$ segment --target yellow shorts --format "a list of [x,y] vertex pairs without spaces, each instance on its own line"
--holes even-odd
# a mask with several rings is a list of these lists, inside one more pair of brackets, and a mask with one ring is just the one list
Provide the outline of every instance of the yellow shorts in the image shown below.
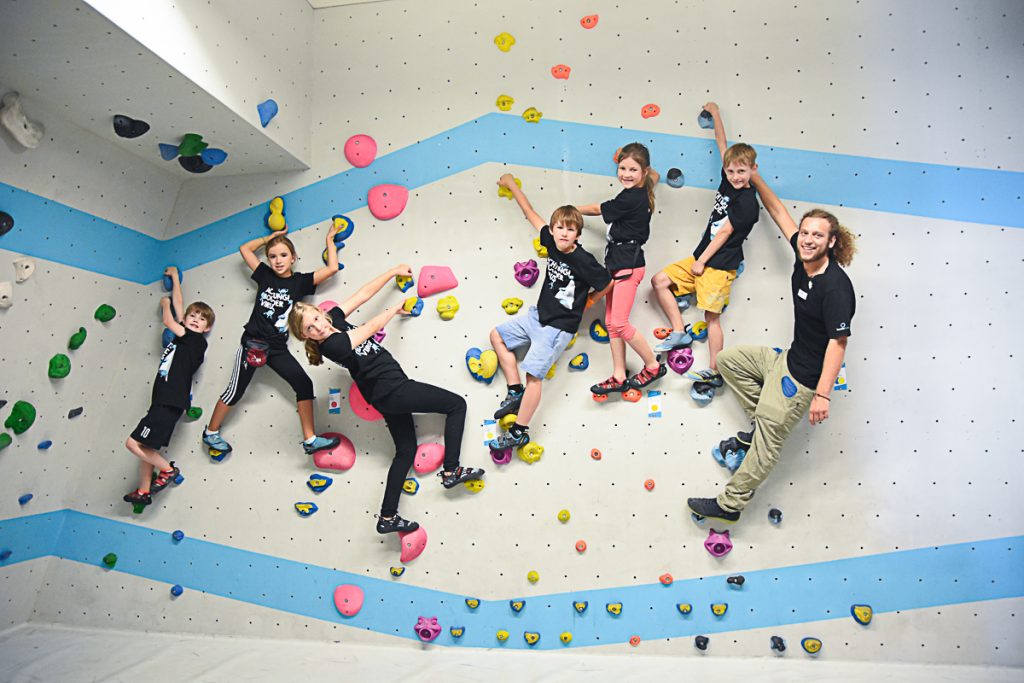
[[720,313],[728,302],[732,282],[736,277],[736,270],[727,271],[706,267],[698,278],[693,275],[691,268],[696,260],[692,255],[685,259],[669,265],[663,271],[671,281],[671,289],[676,296],[692,293],[696,293],[697,303],[698,308],[713,313]]

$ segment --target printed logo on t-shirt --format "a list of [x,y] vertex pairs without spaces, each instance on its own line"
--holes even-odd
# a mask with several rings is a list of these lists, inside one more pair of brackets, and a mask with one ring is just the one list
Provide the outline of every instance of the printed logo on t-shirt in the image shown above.
[[160,362],[158,370],[158,377],[167,380],[169,370],[172,364],[176,349],[176,345],[174,341],[172,341],[164,349]]
[[730,198],[719,193],[716,193],[715,203],[710,217],[708,226],[710,237],[714,238],[727,217],[727,212]]
[[371,337],[360,344],[353,349],[354,354],[361,357],[367,357],[377,355],[383,348]]
[[287,319],[292,307],[290,305],[287,310],[279,316],[275,322],[275,327],[279,333],[286,334],[288,330],[287,327]]
[[838,332],[842,332],[847,330],[849,325],[845,322],[841,322],[837,327],[835,331]]
[[548,258],[547,263],[547,270],[546,274],[550,289],[554,290],[554,297],[558,303],[568,310],[572,309],[575,296],[575,281],[573,277],[571,268],[567,264]]
[[[287,328],[286,320],[288,311],[293,302],[289,288],[267,288],[260,293],[258,301],[258,305],[262,308],[264,316],[273,323],[278,330],[284,332]],[[277,316],[277,310],[282,308],[286,309],[283,314]]]

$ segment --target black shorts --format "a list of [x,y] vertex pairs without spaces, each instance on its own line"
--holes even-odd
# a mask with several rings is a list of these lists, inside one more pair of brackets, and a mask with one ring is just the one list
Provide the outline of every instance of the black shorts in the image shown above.
[[183,409],[164,405],[151,405],[150,409],[131,434],[131,438],[148,447],[155,449],[160,449],[168,445],[177,422],[183,414]]

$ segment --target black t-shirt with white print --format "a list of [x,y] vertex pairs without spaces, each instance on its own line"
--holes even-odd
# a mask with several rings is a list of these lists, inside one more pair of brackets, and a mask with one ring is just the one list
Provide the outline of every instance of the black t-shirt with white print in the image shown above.
[[322,355],[347,369],[364,397],[371,404],[387,395],[408,379],[398,362],[372,337],[353,348],[347,331],[356,328],[346,320],[345,313],[338,307],[334,307],[327,313],[332,325],[342,332],[332,334],[319,344]]
[[245,333],[250,337],[267,341],[272,349],[286,349],[288,336],[287,319],[293,303],[316,292],[312,273],[294,273],[288,278],[278,277],[266,263],[261,262],[251,275],[251,279],[257,283],[258,290],[254,307],[249,320],[244,327]]
[[205,336],[185,327],[184,335],[175,337],[164,349],[152,390],[152,403],[186,410],[190,404],[190,396],[193,376],[203,362],[207,345]]
[[608,226],[606,238],[608,242],[605,255],[605,266],[610,273],[625,269],[639,268],[646,265],[642,246],[649,239],[651,214],[647,190],[642,186],[622,190],[616,197],[600,205],[602,219]]
[[610,281],[609,273],[594,256],[578,245],[569,253],[560,252],[548,226],[544,226],[540,231],[540,241],[548,250],[545,279],[537,303],[539,321],[542,325],[549,326],[574,334],[578,329],[586,303],[587,295],[590,289],[603,290]]
[[730,236],[705,265],[718,270],[736,270],[744,258],[742,244],[759,218],[759,210],[755,190],[751,187],[736,189],[729,183],[723,169],[720,185],[716,194],[714,206],[709,218],[708,224],[697,247],[692,254],[698,259],[716,235],[720,227],[728,217],[732,230]]
[[851,335],[851,322],[855,312],[855,295],[852,283],[843,268],[832,257],[823,273],[809,278],[799,257],[797,243],[799,232],[791,237],[791,244],[797,256],[791,280],[794,304],[794,339],[787,358],[789,371],[798,382],[812,390],[816,389],[820,377],[829,340]]

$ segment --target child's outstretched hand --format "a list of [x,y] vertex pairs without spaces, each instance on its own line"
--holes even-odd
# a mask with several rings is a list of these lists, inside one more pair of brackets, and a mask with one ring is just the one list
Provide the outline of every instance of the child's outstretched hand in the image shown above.
[[410,265],[406,264],[398,264],[393,270],[393,274],[396,276],[412,277],[412,270]]
[[504,187],[510,189],[515,185],[514,176],[510,173],[506,173],[501,176],[497,182],[498,186]]
[[713,116],[719,116],[719,107],[715,102],[711,101],[704,104],[702,108]]
[[168,276],[175,277],[178,275],[178,269],[174,266],[167,266],[164,271],[163,274]]

